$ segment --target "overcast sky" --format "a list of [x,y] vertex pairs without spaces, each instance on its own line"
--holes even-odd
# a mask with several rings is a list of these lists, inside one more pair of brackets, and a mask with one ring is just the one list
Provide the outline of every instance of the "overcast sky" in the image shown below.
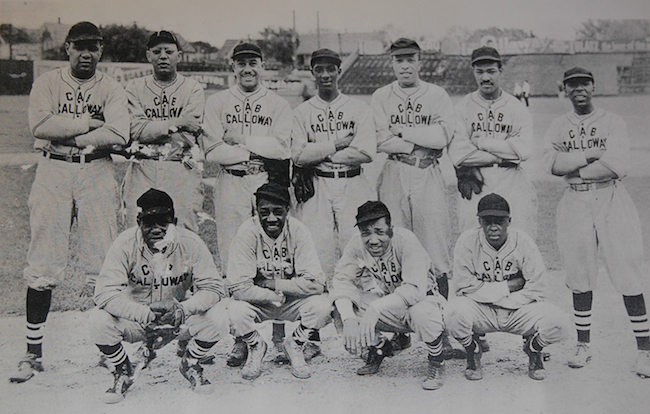
[[328,29],[338,32],[374,31],[392,25],[395,33],[409,36],[432,35],[440,39],[451,26],[462,26],[471,30],[493,26],[531,30],[539,37],[571,39],[582,21],[589,19],[622,18],[650,19],[650,0],[644,0],[371,0],[238,0],[234,1],[216,0],[71,0],[9,1],[0,0],[0,22],[36,29],[45,21],[58,21],[70,24],[83,20],[89,20],[99,25],[136,23],[150,30],[169,29],[180,33],[189,41],[205,40],[219,48],[227,38],[257,37],[259,32],[267,26],[291,28],[293,24],[293,10],[298,33],[316,32],[318,11],[321,30]]

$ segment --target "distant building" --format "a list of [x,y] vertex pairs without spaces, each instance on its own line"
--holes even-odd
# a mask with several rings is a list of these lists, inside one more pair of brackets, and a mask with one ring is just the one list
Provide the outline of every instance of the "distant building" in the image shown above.
[[340,54],[343,59],[348,56],[356,52],[363,54],[383,54],[389,42],[386,32],[381,32],[359,33],[337,33],[327,32],[319,34],[298,34],[299,44],[297,53],[297,62],[299,67],[309,66],[310,62],[310,57],[313,52],[321,48],[328,48]]

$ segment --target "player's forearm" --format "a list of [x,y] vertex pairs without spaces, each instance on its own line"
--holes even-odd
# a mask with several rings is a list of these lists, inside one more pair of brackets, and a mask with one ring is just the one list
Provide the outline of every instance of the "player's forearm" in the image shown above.
[[449,139],[445,130],[441,124],[435,124],[426,127],[406,128],[402,129],[402,136],[405,141],[413,143],[423,147],[437,150],[445,148],[449,144]]
[[269,289],[260,287],[253,284],[252,280],[247,280],[247,281],[231,285],[231,294],[234,299],[245,301],[251,303],[266,304],[270,304],[277,301],[277,294],[273,291]]
[[408,142],[401,138],[393,135],[388,139],[378,144],[377,151],[389,154],[410,154],[413,150],[416,144]]
[[191,315],[207,311],[217,303],[219,302],[221,298],[220,295],[212,291],[204,290],[198,290],[188,299],[182,302],[184,308],[187,314]]
[[87,119],[70,119],[55,115],[50,115],[31,126],[33,137],[54,142],[66,140],[87,133],[89,130],[89,124]]
[[105,310],[113,316],[130,320],[135,321],[144,325],[148,323],[148,318],[151,311],[147,305],[136,303],[120,291],[105,291],[95,295],[95,302],[98,308]]
[[263,157],[278,160],[282,160],[290,158],[291,152],[290,148],[287,142],[272,136],[246,136],[245,147],[251,152]]
[[506,140],[498,140],[484,137],[478,140],[477,147],[481,150],[488,152],[502,159],[512,161],[524,161],[525,159],[521,154],[517,152],[517,149]]
[[364,163],[368,163],[372,162],[372,158],[369,154],[362,152],[362,151],[352,147],[348,147],[331,155],[330,160],[334,163],[336,163],[355,166]]
[[482,282],[476,287],[467,286],[466,288],[460,290],[464,295],[480,303],[495,303],[509,295],[510,293],[507,281],[500,282]]
[[281,279],[275,279],[275,288],[276,292],[282,292],[286,295],[290,295],[298,297],[306,297],[323,293],[325,285],[313,279],[308,278],[304,277],[296,277],[287,280]]
[[552,174],[558,176],[563,176],[567,174],[571,173],[579,169],[588,165],[584,152],[574,152],[570,153],[566,152],[561,152],[556,155],[553,163],[551,169]]
[[161,121],[141,120],[133,120],[131,123],[131,138],[135,141],[137,141],[143,144],[154,143],[159,143],[168,138],[169,128],[170,124],[168,120]]
[[606,166],[599,160],[592,163],[584,167],[579,170],[579,175],[583,180],[588,181],[605,181],[618,178],[617,174]]
[[122,131],[118,130],[112,125],[108,124],[104,124],[104,126],[82,135],[76,137],[75,141],[78,147],[83,148],[91,145],[98,148],[114,145],[126,145],[129,141],[128,136],[122,135]]
[[236,164],[250,160],[250,151],[239,146],[231,146],[220,140],[212,150],[206,154],[206,161],[215,162],[225,166]]
[[292,156],[294,163],[298,166],[307,166],[319,163],[328,157],[336,153],[336,148],[333,141],[325,141],[327,142],[311,143],[306,143],[294,150],[292,150]]
[[495,155],[485,151],[477,150],[459,162],[458,166],[473,167],[478,167],[495,164],[496,163],[501,162],[501,159]]

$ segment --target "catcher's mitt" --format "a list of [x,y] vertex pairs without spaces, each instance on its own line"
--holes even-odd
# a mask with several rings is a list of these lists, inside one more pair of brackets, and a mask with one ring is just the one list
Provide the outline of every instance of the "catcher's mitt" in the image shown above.
[[150,305],[150,309],[156,314],[156,318],[153,323],[158,326],[170,325],[176,329],[179,329],[181,325],[185,322],[185,313],[183,307],[177,300],[173,299],[174,300],[168,300],[155,302]]
[[308,168],[298,167],[294,165],[293,170],[292,184],[293,184],[295,196],[298,202],[305,202],[315,195],[313,179],[315,174],[313,168]]
[[290,185],[289,171],[290,165],[290,160],[278,160],[266,158],[262,158],[264,166],[268,173],[268,180],[270,183],[273,182],[288,188]]
[[470,201],[472,194],[479,194],[481,193],[484,182],[482,175],[478,167],[460,167],[455,169],[458,182],[458,189],[462,197]]

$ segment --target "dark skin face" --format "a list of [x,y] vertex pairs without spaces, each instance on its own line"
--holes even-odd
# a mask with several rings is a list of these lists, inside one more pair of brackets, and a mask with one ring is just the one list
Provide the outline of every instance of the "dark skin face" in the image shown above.
[[473,67],[473,73],[476,82],[479,87],[479,93],[485,100],[493,100],[499,97],[501,93],[500,86],[500,80],[502,72],[502,69],[497,62],[485,61],[478,61]]
[[499,250],[505,243],[507,239],[507,230],[511,220],[510,216],[486,216],[482,217],[479,217],[479,222],[484,232],[488,242],[495,250]]
[[409,88],[419,86],[419,71],[421,66],[419,54],[405,54],[403,55],[398,55],[392,56],[391,61],[393,70],[400,86],[404,88]]
[[323,62],[315,64],[312,68],[312,73],[314,76],[318,90],[318,94],[321,99],[330,102],[336,98],[339,94],[338,87],[338,79],[341,72],[340,67],[335,64]]
[[265,199],[260,199],[257,205],[257,212],[260,223],[264,231],[270,238],[275,239],[282,233],[288,214],[289,210],[288,206],[273,200]]
[[360,226],[361,239],[367,251],[374,257],[381,257],[387,252],[390,247],[393,234],[393,226],[388,224],[385,217],[382,217],[370,223],[365,223]]
[[182,53],[174,43],[160,43],[147,50],[146,55],[147,59],[153,66],[155,78],[161,81],[171,81],[176,77],[177,65],[181,58]]
[[595,92],[595,86],[592,80],[588,78],[576,78],[568,80],[564,83],[566,96],[571,100],[575,112],[580,115],[591,113],[594,109],[592,101],[594,90]]
[[261,74],[264,68],[264,64],[260,58],[256,57],[238,57],[232,64],[233,71],[235,72],[239,86],[246,92],[253,92],[259,87]]
[[103,50],[103,45],[97,40],[80,40],[82,41],[66,42],[64,46],[69,59],[72,74],[75,78],[82,79],[90,79],[95,73],[97,65],[101,57]]
[[164,214],[160,215],[151,215],[138,218],[138,224],[148,248],[153,252],[157,252],[160,251],[156,248],[155,244],[163,239],[165,236],[170,224],[176,224],[177,219],[170,214]]

